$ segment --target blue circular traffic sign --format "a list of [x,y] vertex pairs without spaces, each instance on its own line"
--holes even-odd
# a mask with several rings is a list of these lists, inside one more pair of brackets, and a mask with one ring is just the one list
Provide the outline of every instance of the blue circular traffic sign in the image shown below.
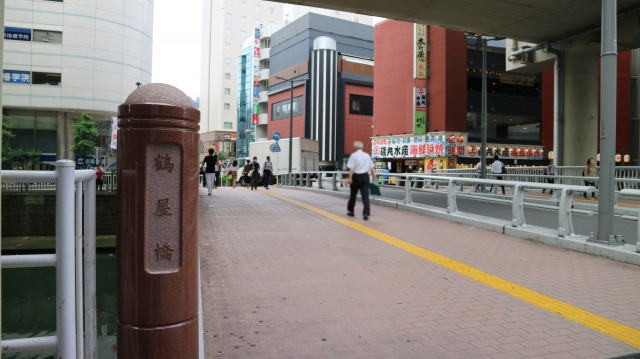
[[273,138],[276,142],[280,140],[281,136],[281,134],[280,133],[276,131],[276,132],[273,133]]

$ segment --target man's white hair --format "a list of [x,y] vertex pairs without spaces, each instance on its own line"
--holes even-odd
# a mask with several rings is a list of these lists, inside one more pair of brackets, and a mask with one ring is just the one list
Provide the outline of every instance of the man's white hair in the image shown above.
[[364,146],[362,142],[360,141],[355,141],[354,143],[354,147],[356,150],[361,149],[363,149]]

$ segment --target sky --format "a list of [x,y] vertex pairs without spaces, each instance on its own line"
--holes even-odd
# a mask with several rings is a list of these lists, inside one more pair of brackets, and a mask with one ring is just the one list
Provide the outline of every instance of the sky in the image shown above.
[[[154,7],[153,51],[152,66],[152,82],[157,83],[166,83],[178,88],[194,99],[200,96],[201,48],[202,0],[154,0]],[[374,18],[374,23],[385,19],[379,18]]]

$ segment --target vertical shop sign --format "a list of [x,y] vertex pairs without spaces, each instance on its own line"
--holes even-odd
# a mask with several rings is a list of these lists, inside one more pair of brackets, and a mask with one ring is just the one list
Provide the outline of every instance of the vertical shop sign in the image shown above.
[[[256,27],[254,33],[253,70],[253,106],[256,107],[256,112],[253,113],[257,116],[257,106],[259,103],[259,73],[260,69],[259,65],[260,57],[260,28]],[[257,120],[252,123],[257,124]]]
[[427,26],[422,24],[415,24],[414,27],[414,78],[421,79],[426,79],[427,71]]
[[426,110],[427,98],[427,89],[420,87],[415,87],[414,90],[414,135],[422,135],[426,134],[427,128]]
[[111,132],[111,139],[110,148],[113,149],[117,149],[117,134],[118,130],[117,117],[112,117]]

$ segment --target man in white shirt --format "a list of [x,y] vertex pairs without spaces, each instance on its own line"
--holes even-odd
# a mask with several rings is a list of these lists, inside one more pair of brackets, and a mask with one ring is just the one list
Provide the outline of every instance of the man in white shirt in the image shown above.
[[347,166],[349,171],[350,197],[348,203],[348,210],[347,215],[353,217],[357,193],[360,191],[364,208],[363,211],[363,217],[366,221],[370,215],[369,192],[370,180],[369,173],[375,180],[375,173],[374,164],[370,155],[362,151],[363,143],[357,140],[354,144],[355,151],[349,158]]
[[[501,174],[503,173],[504,165],[499,159],[499,155],[494,155],[493,160],[494,158],[493,164],[492,162],[491,170],[492,174]],[[503,180],[503,176],[498,176],[494,178],[498,180]],[[502,185],[501,187],[503,195],[505,195],[505,187]],[[493,185],[492,185],[490,189],[490,193],[492,191]]]

